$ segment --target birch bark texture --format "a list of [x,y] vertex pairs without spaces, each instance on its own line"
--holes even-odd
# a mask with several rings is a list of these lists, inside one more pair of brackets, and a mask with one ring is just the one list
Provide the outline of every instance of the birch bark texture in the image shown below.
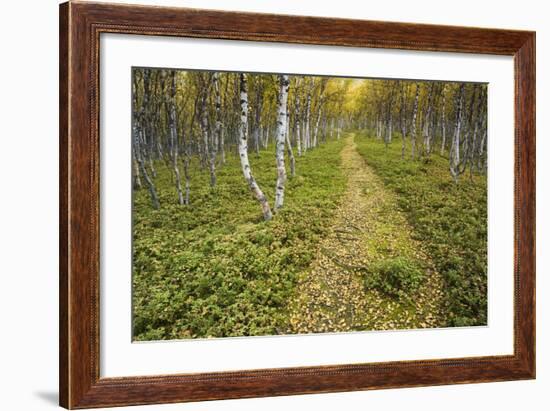
[[462,113],[463,104],[465,91],[464,90],[464,84],[461,84],[460,88],[456,96],[456,102],[455,106],[457,107],[455,127],[449,160],[450,160],[450,172],[455,182],[458,183],[458,179],[460,174],[460,141],[462,121],[463,114]]
[[287,109],[289,86],[290,84],[288,75],[278,75],[279,82],[278,105],[276,140],[276,156],[277,178],[275,194],[275,210],[281,209],[284,203],[284,196],[286,177],[285,160],[284,156],[287,130]]
[[[147,185],[151,198],[153,209],[159,209],[160,205],[159,199],[153,182],[147,171],[142,154],[142,150],[140,138],[143,133],[141,123],[143,122],[144,112],[144,105],[143,101],[138,111],[137,106],[138,102],[137,95],[137,77],[134,77],[133,88],[134,86],[134,107],[133,114],[134,116],[132,132],[134,141],[133,150],[139,169],[140,173]],[[144,71],[144,79],[149,75],[148,71]]]
[[216,71],[213,75],[213,83],[215,95],[215,139],[213,152],[211,155],[211,161],[216,161],[217,153],[220,146],[220,142],[223,141],[222,130],[221,100],[221,97],[219,81],[219,75]]
[[416,146],[417,120],[418,104],[420,87],[418,83],[416,83],[415,99],[413,105],[412,123],[411,136],[411,157],[414,161],[416,154]]
[[248,102],[247,79],[245,73],[240,73],[240,108],[239,141],[238,148],[242,171],[245,179],[249,186],[249,187],[256,199],[259,203],[262,210],[264,220],[268,221],[272,219],[272,214],[270,206],[263,192],[257,183],[252,173],[248,157]]

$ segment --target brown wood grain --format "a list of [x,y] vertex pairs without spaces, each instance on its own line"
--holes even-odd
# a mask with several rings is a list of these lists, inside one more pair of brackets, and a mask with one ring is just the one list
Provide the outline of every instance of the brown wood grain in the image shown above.
[[[282,395],[527,379],[535,377],[535,36],[534,32],[339,19],[212,11],[191,9],[70,2],[60,5],[60,361],[60,404],[67,409]],[[99,58],[100,34],[109,32],[147,35],[283,42],[290,43],[508,55],[515,58],[515,142],[516,146],[515,191],[515,290],[514,355],[508,356],[275,369],[147,377],[99,378],[99,120]]]

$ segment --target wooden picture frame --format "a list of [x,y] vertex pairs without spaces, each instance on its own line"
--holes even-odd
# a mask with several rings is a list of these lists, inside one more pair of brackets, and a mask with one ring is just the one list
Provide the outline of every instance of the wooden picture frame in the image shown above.
[[[413,24],[198,10],[194,9],[68,2],[60,5],[60,352],[60,405],[69,409],[315,393],[528,379],[535,378],[535,32]],[[513,56],[515,76],[515,130],[514,351],[514,355],[450,359],[325,366],[118,378],[100,378],[99,367],[99,148],[99,54],[101,33],[110,33],[240,40],[429,51],[475,53]]]

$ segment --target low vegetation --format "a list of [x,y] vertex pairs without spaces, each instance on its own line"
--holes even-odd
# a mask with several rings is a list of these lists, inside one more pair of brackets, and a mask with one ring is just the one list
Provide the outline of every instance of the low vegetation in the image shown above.
[[405,257],[396,257],[387,259],[381,260],[369,266],[365,276],[365,286],[369,289],[373,288],[389,296],[405,299],[414,294],[421,284],[425,277],[424,270],[418,262]]
[[[344,143],[340,140],[327,143],[297,159],[300,174],[287,181],[285,207],[269,222],[264,221],[248,188],[242,181],[238,156],[228,155],[226,164],[218,170],[216,187],[211,188],[208,183],[210,176],[207,169],[199,172],[199,164],[193,165],[191,205],[182,207],[173,194],[173,175],[170,167],[161,162],[156,162],[157,174],[155,181],[162,208],[156,210],[151,207],[147,190],[134,191],[134,257],[133,290],[134,336],[135,340],[150,340],[201,337],[215,337],[277,334],[286,327],[288,302],[294,290],[298,273],[307,268],[315,255],[316,246],[331,224],[331,217],[345,187],[345,179],[340,168],[340,151]],[[269,200],[273,200],[275,179],[273,147],[269,147],[258,156],[249,155],[257,181],[265,190]]]
[[[374,138],[368,138],[365,133],[355,137],[359,152],[390,189],[397,193],[398,204],[405,213],[413,229],[413,236],[422,242],[438,271],[443,276],[447,326],[463,326],[486,325],[487,319],[487,190],[486,176],[475,174],[469,178],[465,176],[457,185],[449,174],[449,159],[436,154],[428,158],[413,161],[401,158],[401,143],[387,144]],[[370,281],[392,293],[401,288],[414,286],[419,278],[416,268],[400,259],[383,261],[382,266],[369,268],[379,274]],[[408,145],[407,153],[411,152]]]

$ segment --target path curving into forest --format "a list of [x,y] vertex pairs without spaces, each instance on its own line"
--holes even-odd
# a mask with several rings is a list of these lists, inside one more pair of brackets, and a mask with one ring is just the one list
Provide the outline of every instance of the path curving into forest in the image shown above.
[[[357,151],[353,133],[346,136],[346,143],[341,153],[341,167],[347,178],[346,191],[334,217],[334,223],[326,237],[321,240],[316,257],[308,270],[302,274],[298,282],[294,300],[290,305],[290,333],[315,333],[345,331],[431,328],[440,326],[445,323],[442,317],[443,285],[442,278],[433,268],[433,263],[422,249],[422,245],[411,236],[412,230],[404,214],[398,207],[396,194],[387,188]],[[385,258],[402,256],[421,261],[425,275],[422,285],[405,301],[390,297],[374,289],[368,289],[363,285],[368,266]]]

